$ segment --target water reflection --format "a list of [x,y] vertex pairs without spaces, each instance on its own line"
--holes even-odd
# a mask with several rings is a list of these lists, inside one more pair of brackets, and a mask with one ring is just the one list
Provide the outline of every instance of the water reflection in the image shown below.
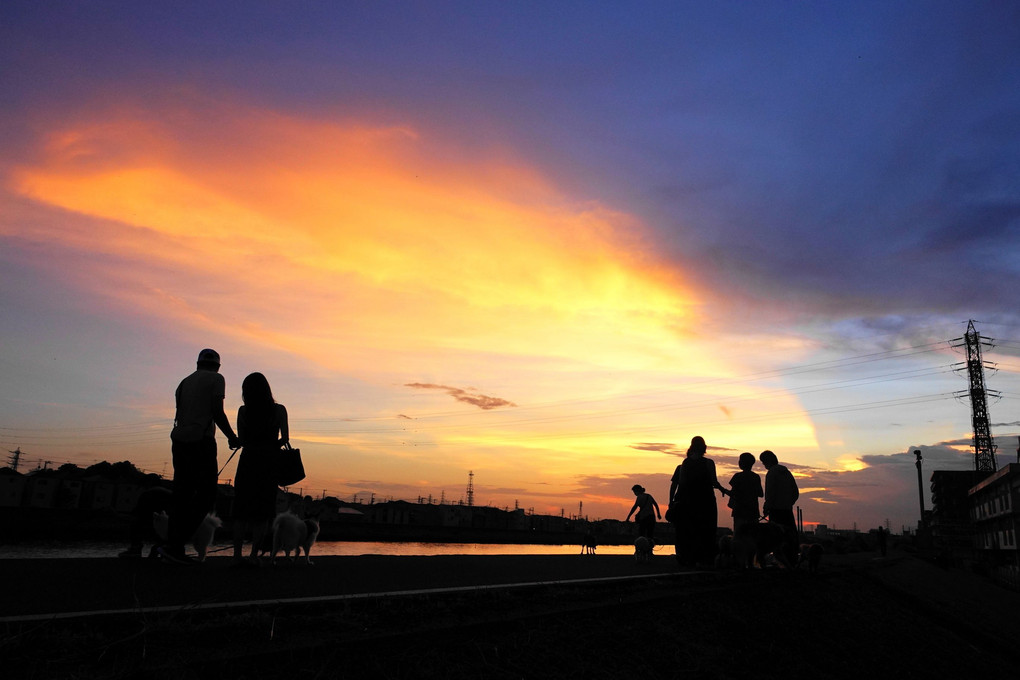
[[[580,555],[580,545],[461,544],[457,543],[373,542],[322,542],[316,544],[312,550],[312,556],[342,556],[375,555],[406,556],[467,555]],[[48,542],[0,546],[0,559],[85,558],[102,558],[115,557],[125,546],[118,542],[84,542],[78,543]],[[628,555],[633,553],[633,546],[625,545],[620,546],[598,545],[596,557],[600,555]],[[218,543],[210,549],[210,558],[229,556],[231,547],[225,543]],[[656,554],[673,554],[673,546],[657,546]]]

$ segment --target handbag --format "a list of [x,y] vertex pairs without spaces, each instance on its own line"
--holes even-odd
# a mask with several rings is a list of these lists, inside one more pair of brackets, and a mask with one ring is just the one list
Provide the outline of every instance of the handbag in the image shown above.
[[304,479],[306,475],[300,454],[300,449],[292,448],[288,442],[278,451],[275,476],[277,485],[281,487],[287,487],[297,483]]
[[675,502],[669,504],[665,513],[664,518],[668,523],[677,523],[680,519],[680,512],[679,503]]

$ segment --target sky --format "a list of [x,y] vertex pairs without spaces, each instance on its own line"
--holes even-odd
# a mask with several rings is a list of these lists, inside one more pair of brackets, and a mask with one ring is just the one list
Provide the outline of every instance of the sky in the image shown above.
[[[981,336],[998,465],[1010,463],[1020,439],[1020,5],[1000,2],[553,2],[174,2],[7,2],[0,7],[0,448],[23,451],[22,468],[125,460],[169,476],[174,390],[205,346],[221,353],[228,415],[234,421],[244,376],[260,370],[290,414],[292,444],[301,448],[308,474],[302,492],[351,498],[463,501],[470,478],[476,504],[622,520],[639,482],[664,506],[671,476],[693,436],[704,436],[725,485],[742,451],[773,450],[798,478],[804,522],[838,528],[915,527],[920,513],[914,450],[922,451],[924,487],[932,470],[973,470],[971,409],[959,343],[971,319]],[[220,464],[230,455],[220,435]]]

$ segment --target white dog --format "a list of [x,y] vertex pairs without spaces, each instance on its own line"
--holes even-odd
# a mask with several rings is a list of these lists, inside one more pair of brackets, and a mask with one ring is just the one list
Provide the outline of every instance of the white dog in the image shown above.
[[282,550],[285,556],[289,558],[293,549],[294,553],[293,561],[297,561],[302,549],[304,550],[306,564],[313,564],[310,559],[310,551],[316,540],[319,530],[319,524],[317,520],[311,519],[302,520],[292,512],[287,511],[277,515],[272,525],[273,543],[271,556],[274,563],[278,552]]
[[[203,562],[207,556],[208,546],[212,543],[216,528],[222,528],[222,520],[213,512],[206,515],[202,522],[193,534],[190,541],[198,555],[198,561]],[[162,541],[166,542],[168,534],[168,516],[166,512],[153,513],[153,528]]]
[[652,543],[646,536],[639,536],[635,541],[635,558],[638,563],[645,563],[649,562],[652,556]]

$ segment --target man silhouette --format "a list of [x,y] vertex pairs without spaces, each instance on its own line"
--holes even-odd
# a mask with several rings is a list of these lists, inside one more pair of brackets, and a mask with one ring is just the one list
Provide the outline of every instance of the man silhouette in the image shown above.
[[793,560],[799,540],[796,521],[794,515],[793,508],[799,497],[799,490],[795,479],[790,471],[778,462],[777,456],[771,450],[765,450],[759,455],[759,459],[767,470],[765,484],[762,514],[772,522],[783,527],[787,534],[786,552],[789,564],[795,564]]
[[796,531],[796,521],[794,517],[793,508],[799,497],[799,490],[795,479],[790,471],[778,462],[777,456],[771,450],[765,450],[758,456],[767,471],[765,481],[763,513],[769,520],[788,527]]
[[159,548],[159,553],[166,561],[176,564],[192,564],[191,560],[185,555],[184,545],[198,527],[207,513],[213,510],[217,491],[217,451],[215,432],[217,426],[227,438],[230,448],[236,448],[240,445],[224,411],[225,380],[219,373],[220,355],[212,349],[203,349],[199,354],[196,370],[181,381],[175,393],[176,409],[174,427],[171,433],[174,474],[168,529],[167,545]]

